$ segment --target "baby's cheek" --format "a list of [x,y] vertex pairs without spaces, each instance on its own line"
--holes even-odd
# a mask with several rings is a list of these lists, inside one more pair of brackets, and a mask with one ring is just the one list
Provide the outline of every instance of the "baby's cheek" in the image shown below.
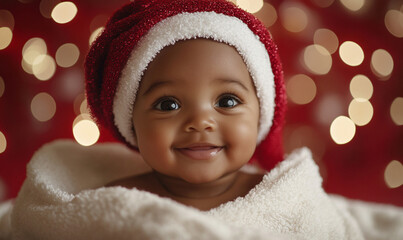
[[228,141],[228,145],[234,147],[237,154],[248,155],[252,155],[254,151],[256,146],[257,136],[257,127],[252,121],[246,120],[248,121],[238,121],[227,125],[226,133],[226,137]]

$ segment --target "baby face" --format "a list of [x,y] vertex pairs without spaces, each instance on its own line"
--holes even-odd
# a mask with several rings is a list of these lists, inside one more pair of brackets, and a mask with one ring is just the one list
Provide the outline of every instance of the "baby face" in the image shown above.
[[259,105],[254,86],[246,66],[238,52],[232,47],[226,44],[204,39],[198,39],[178,42],[174,45],[164,48],[149,65],[143,77],[136,99],[133,112],[133,121],[137,145],[142,156],[149,166],[161,174],[184,180],[190,183],[203,183],[210,182],[236,171],[249,161],[255,150],[258,130],[259,110]]

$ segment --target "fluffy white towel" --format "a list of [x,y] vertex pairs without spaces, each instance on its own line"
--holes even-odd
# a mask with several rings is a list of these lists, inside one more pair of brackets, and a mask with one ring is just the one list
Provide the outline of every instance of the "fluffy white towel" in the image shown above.
[[[27,178],[13,206],[7,208],[7,217],[11,212],[11,222],[0,215],[0,230],[7,226],[11,229],[0,234],[0,238],[8,235],[14,239],[364,239],[363,233],[378,237],[373,239],[403,239],[403,235],[397,224],[403,221],[403,211],[396,209],[383,212],[384,207],[377,205],[372,207],[356,202],[352,206],[349,200],[337,197],[330,197],[323,191],[318,170],[308,149],[301,149],[294,152],[282,163],[266,175],[260,183],[245,196],[224,204],[217,208],[204,212],[155,195],[147,192],[119,187],[101,187],[107,183],[120,178],[149,171],[141,157],[119,144],[102,144],[90,147],[82,147],[70,141],[58,141],[45,146],[36,153],[27,168]],[[376,209],[377,215],[383,214],[384,220],[392,215],[394,221],[383,225],[375,225],[379,228],[374,230],[362,229],[375,226],[373,221],[367,221],[372,215],[372,209]],[[350,214],[355,211],[362,214]]]

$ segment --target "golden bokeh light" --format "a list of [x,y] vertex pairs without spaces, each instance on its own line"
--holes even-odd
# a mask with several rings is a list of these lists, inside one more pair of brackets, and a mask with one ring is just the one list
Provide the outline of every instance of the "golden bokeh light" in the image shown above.
[[318,45],[320,45],[324,47],[328,50],[328,52],[332,54],[336,52],[339,45],[339,41],[337,35],[332,31],[328,29],[319,29],[315,31],[314,36],[314,43]]
[[0,130],[0,154],[4,152],[6,150],[7,146],[7,141],[5,136]]
[[52,96],[47,93],[43,92],[38,94],[32,99],[31,104],[31,111],[33,115],[38,121],[43,122],[49,121],[55,115],[56,109],[56,103]]
[[25,43],[22,51],[23,59],[27,64],[32,65],[33,65],[34,61],[40,56],[44,57],[47,53],[47,48],[46,44],[44,40],[40,38],[31,38]]
[[280,8],[280,15],[282,24],[286,30],[295,33],[301,32],[307,28],[309,20],[308,15],[302,8],[295,6],[285,6],[287,7]]
[[391,117],[394,123],[399,126],[403,125],[403,97],[398,97],[396,98],[395,98],[391,105],[390,112]]
[[70,43],[66,43],[59,47],[57,51],[55,56],[57,64],[62,67],[67,68],[72,66],[78,61],[80,54],[79,48],[74,44]]
[[340,1],[344,7],[351,11],[358,11],[363,8],[363,7],[365,4],[365,0],[340,0]]
[[310,72],[314,74],[321,75],[327,74],[330,70],[332,66],[332,58],[330,54],[325,48],[320,45],[311,45],[307,47],[306,47],[303,52],[303,66]]
[[291,101],[297,104],[307,104],[309,103],[315,98],[317,90],[315,82],[309,77],[303,74],[293,75],[286,83],[287,94]]
[[0,50],[2,50],[8,47],[10,44],[12,40],[13,36],[13,34],[10,28],[6,27],[0,27]]
[[78,10],[76,6],[73,2],[65,1],[67,2],[62,2],[56,5],[53,9],[51,13],[51,16],[52,18],[56,23],[63,24],[67,23],[73,20],[76,15]]
[[237,0],[236,3],[238,6],[246,11],[251,13],[255,13],[259,11],[263,6],[263,0]]
[[51,56],[47,55],[42,55],[44,56],[39,56],[35,59],[33,64],[32,65],[32,69],[33,73],[38,80],[45,81],[50,79],[55,73],[56,69],[56,65],[55,61]]
[[353,97],[357,99],[361,99],[368,100],[372,97],[373,93],[373,85],[369,78],[364,75],[359,74],[354,77],[353,78],[350,83],[350,92]]
[[91,33],[92,32],[96,30],[96,29],[105,25],[108,19],[108,15],[104,15],[103,14],[96,16],[91,22],[89,28]]
[[363,62],[364,58],[364,53],[361,47],[357,43],[350,41],[346,41],[340,45],[339,52],[339,54],[343,62],[350,66],[357,66],[361,64]]
[[343,106],[344,106],[344,101],[343,97],[342,97],[337,94],[328,93],[323,96],[317,101],[315,112],[316,120],[320,123],[325,126],[329,126],[334,119],[338,116],[342,115],[343,114],[345,110]]
[[[100,132],[97,126],[92,120],[86,119],[80,119],[82,120],[78,120],[73,123],[73,134],[76,141],[81,145],[85,146],[89,146],[95,144],[98,140],[100,136]],[[78,116],[77,118],[82,118],[82,116]]]
[[39,6],[40,14],[41,12],[42,16],[49,19],[52,18],[51,13],[55,6],[60,3],[60,0],[41,0]]
[[2,97],[5,91],[5,84],[3,79],[0,75],[0,97]]
[[374,74],[382,79],[387,79],[388,76],[390,76],[393,70],[394,66],[394,62],[392,57],[386,50],[382,49],[379,49],[373,52],[371,59],[371,69]]
[[276,22],[278,17],[276,9],[270,4],[266,2],[264,2],[264,4],[261,10],[254,14],[265,26],[266,28],[270,27]]
[[371,120],[373,116],[374,112],[372,105],[368,100],[362,99],[353,99],[350,104],[348,110],[349,116],[352,121],[358,126],[363,126],[368,124]]
[[13,14],[10,11],[2,9],[1,11],[0,9],[0,27],[6,27],[10,28],[11,32],[14,28],[15,22]]
[[384,19],[385,25],[388,31],[394,36],[399,38],[403,38],[403,11],[397,11],[399,10],[390,9],[386,14]]
[[24,59],[22,59],[21,64],[22,67],[25,72],[29,74],[33,74],[32,65],[27,63]]
[[334,0],[311,0],[318,6],[324,8],[329,7],[332,3],[333,5]]
[[345,144],[349,142],[353,139],[355,135],[356,129],[354,122],[349,118],[344,116],[338,116],[332,123],[330,127],[330,134],[334,142],[338,144]]
[[80,107],[80,113],[83,114],[89,114],[89,110],[88,106],[87,101],[88,100],[84,99],[81,104]]
[[90,46],[102,32],[104,29],[104,27],[100,27],[98,28],[94,31],[92,33],[90,36],[89,41]]
[[384,173],[384,178],[386,185],[390,188],[397,188],[403,185],[403,164],[400,162],[396,160],[392,160],[387,166]]

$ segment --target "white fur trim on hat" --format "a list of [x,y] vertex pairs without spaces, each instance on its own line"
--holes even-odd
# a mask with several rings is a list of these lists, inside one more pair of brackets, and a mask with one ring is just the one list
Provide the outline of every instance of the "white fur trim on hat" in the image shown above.
[[259,129],[257,142],[259,143],[265,138],[269,131],[272,124],[275,106],[275,91],[274,78],[268,53],[264,45],[254,33],[249,28],[249,27],[238,18],[212,12],[199,12],[195,13],[183,13],[165,19],[153,26],[149,31],[139,42],[133,50],[122,72],[114,99],[113,110],[115,124],[126,141],[135,146],[136,146],[132,124],[133,107],[142,76],[148,65],[164,47],[175,44],[175,42],[182,40],[198,38],[208,38],[219,42],[223,42],[236,48],[246,64],[255,86],[260,105],[260,112]]

